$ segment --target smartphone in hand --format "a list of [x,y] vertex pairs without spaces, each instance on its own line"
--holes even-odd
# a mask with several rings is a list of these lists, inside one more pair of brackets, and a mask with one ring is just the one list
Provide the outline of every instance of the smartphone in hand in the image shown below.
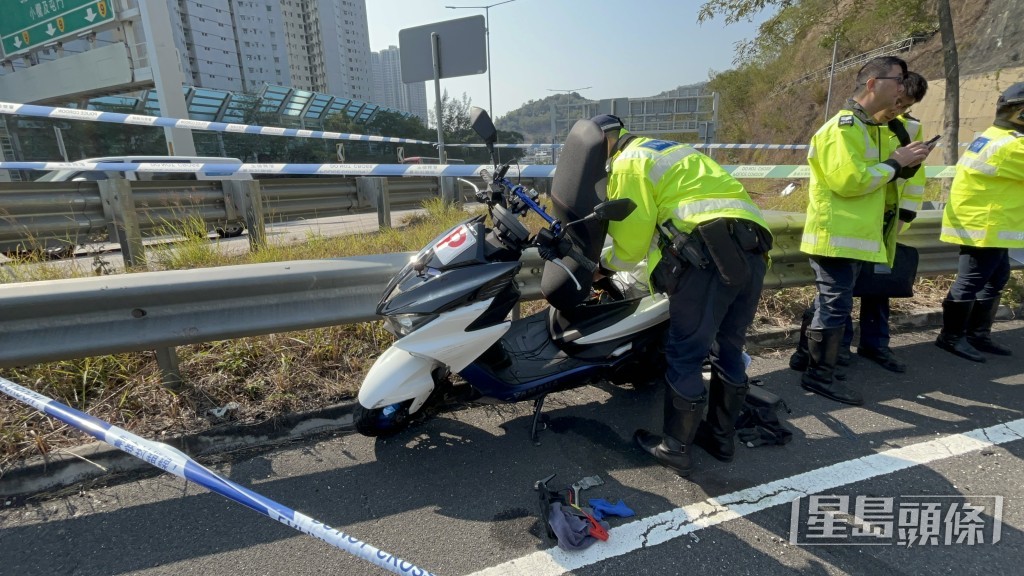
[[941,135],[936,135],[924,143],[930,148],[934,148],[938,142],[942,137]]

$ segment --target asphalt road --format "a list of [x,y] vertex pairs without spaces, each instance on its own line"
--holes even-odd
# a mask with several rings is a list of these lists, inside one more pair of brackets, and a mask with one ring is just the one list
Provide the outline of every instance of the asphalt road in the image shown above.
[[[1014,574],[1024,563],[1024,419],[1024,321],[998,322],[998,338],[1018,351],[1016,358],[991,357],[983,366],[955,358],[932,346],[935,330],[898,334],[893,344],[911,367],[905,375],[892,374],[858,357],[849,371],[868,401],[864,407],[847,407],[801,391],[786,363],[789,350],[755,356],[750,374],[784,397],[793,412],[785,417],[795,436],[782,447],[739,448],[735,462],[723,465],[697,450],[697,471],[686,481],[653,464],[630,443],[635,427],[660,427],[661,393],[653,388],[590,387],[551,396],[546,407],[551,422],[537,447],[527,439],[531,406],[476,407],[439,417],[387,441],[346,434],[206,463],[238,483],[437,574],[721,575],[760,574]],[[131,575],[386,574],[383,570],[176,477],[164,474],[7,505],[0,512],[0,575]],[[622,500],[637,513],[633,518],[611,518],[611,538],[579,553],[554,550],[541,538],[533,482],[554,472],[559,486],[597,474],[605,483],[583,493],[586,497]],[[810,513],[811,495],[819,508],[827,496],[847,496],[851,515]],[[853,527],[872,520],[884,527],[887,502],[890,537],[853,536]],[[907,542],[929,528],[927,517],[942,525],[936,543]],[[968,531],[967,507],[985,507]],[[829,518],[838,532],[832,539],[819,538]],[[855,510],[858,501],[883,507],[878,509]],[[995,504],[1002,501],[998,536]],[[801,496],[795,523],[792,501]]]

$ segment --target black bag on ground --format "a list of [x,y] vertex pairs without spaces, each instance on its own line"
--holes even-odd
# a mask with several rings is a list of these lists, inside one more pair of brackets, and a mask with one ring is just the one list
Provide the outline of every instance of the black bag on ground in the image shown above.
[[885,264],[864,263],[853,289],[853,297],[877,297],[906,298],[913,296],[913,286],[916,278],[919,259],[918,251],[913,247],[897,242],[893,266],[890,270]]
[[791,411],[780,396],[759,386],[751,385],[735,424],[739,441],[750,447],[765,445],[784,445],[792,439],[792,432],[781,423],[778,414],[780,410]]

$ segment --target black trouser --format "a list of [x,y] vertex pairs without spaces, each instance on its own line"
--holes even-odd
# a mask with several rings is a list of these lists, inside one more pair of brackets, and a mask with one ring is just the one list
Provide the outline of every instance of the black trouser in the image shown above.
[[810,265],[815,274],[815,281],[818,293],[814,301],[815,314],[809,328],[816,330],[845,327],[850,320],[853,306],[853,288],[864,262],[847,258],[829,257],[815,255],[810,257]]
[[744,285],[726,287],[713,263],[703,269],[691,266],[684,271],[674,291],[670,296],[670,327],[666,347],[667,381],[678,394],[686,398],[695,399],[705,393],[701,370],[704,359],[710,355],[712,365],[725,380],[738,383],[746,381],[745,365],[742,354],[747,329],[754,319],[762,288],[766,269],[765,255],[746,251],[744,255],[750,268],[750,281]]
[[964,301],[987,300],[996,298],[1009,279],[1010,271],[1008,248],[989,248],[966,246],[961,246],[956,279],[949,289],[949,299],[956,301]]

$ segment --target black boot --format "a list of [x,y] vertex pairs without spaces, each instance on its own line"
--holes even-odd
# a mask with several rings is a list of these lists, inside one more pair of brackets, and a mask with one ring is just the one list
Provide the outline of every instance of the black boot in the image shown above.
[[991,330],[1000,302],[999,296],[995,298],[975,301],[967,324],[966,337],[967,342],[979,351],[1004,356],[1012,356],[1011,350],[992,341],[991,336]]
[[691,455],[690,453],[693,440],[707,404],[707,394],[695,399],[689,399],[677,394],[670,386],[666,384],[664,408],[664,438],[642,429],[635,431],[634,439],[641,448],[656,459],[658,463],[672,470],[682,477],[688,476],[692,469]]
[[807,308],[804,312],[801,318],[801,323],[798,346],[796,350],[791,356],[789,363],[791,369],[802,372],[807,369],[809,358],[807,340],[807,330],[813,318],[813,308]]
[[822,330],[808,329],[809,367],[801,377],[801,386],[805,389],[842,403],[857,405],[863,404],[863,398],[858,392],[838,381],[834,377],[836,363],[845,327],[841,326]]
[[735,423],[749,389],[748,383],[737,384],[723,379],[714,369],[711,376],[706,420],[700,423],[694,443],[702,448],[712,456],[720,461],[729,462],[733,460],[735,449]]
[[[797,349],[791,356],[789,363],[791,369],[802,372],[806,370],[809,362],[809,357],[807,341],[807,331],[814,315],[813,307],[805,310],[801,318],[801,322],[800,335]],[[851,357],[848,347],[844,349],[842,346],[837,358],[837,366],[849,366]],[[837,370],[834,375],[835,379],[845,380],[846,376],[844,372]]]
[[975,362],[986,362],[985,358],[967,341],[966,331],[975,301],[961,301],[946,299],[943,303],[943,327],[935,342],[937,346],[956,355]]

